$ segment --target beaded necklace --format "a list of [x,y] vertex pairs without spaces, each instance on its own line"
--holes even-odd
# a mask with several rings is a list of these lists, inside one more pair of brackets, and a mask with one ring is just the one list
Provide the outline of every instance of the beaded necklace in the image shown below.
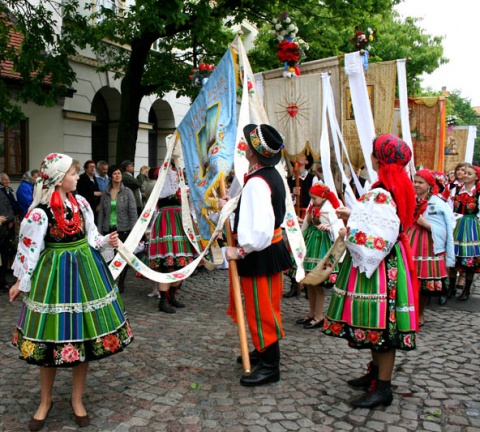
[[65,208],[59,191],[53,192],[50,204],[59,228],[67,235],[72,236],[78,232],[80,228],[80,212],[78,204],[74,196],[69,192],[67,193],[67,197],[71,205],[73,215],[71,220],[65,220]]

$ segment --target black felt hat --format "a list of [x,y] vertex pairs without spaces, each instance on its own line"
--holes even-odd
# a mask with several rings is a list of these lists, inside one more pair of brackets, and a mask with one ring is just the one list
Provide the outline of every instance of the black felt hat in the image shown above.
[[243,131],[248,144],[255,153],[261,163],[271,166],[275,165],[280,161],[282,154],[281,150],[284,148],[283,139],[282,135],[274,128],[272,126],[265,124],[258,125],[254,124],[249,124],[244,127]]

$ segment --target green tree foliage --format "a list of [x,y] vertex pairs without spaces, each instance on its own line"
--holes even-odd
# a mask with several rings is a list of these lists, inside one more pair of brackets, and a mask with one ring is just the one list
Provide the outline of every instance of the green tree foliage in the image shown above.
[[[129,9],[116,11],[87,4],[86,11],[80,8],[78,0],[63,0],[60,9],[55,9],[50,1],[42,1],[36,8],[26,0],[3,0],[18,31],[26,37],[19,55],[8,50],[8,44],[0,45],[0,60],[7,58],[15,60],[15,70],[21,72],[25,85],[15,94],[18,100],[33,101],[42,105],[52,105],[76,79],[68,61],[68,56],[76,53],[78,49],[91,48],[104,63],[100,69],[112,71],[122,80],[120,116],[117,146],[117,161],[134,158],[139,123],[138,116],[141,101],[144,96],[156,94],[160,97],[175,89],[178,95],[195,97],[198,91],[190,84],[191,69],[201,62],[217,63],[233,38],[230,28],[246,19],[260,28],[255,50],[249,55],[253,68],[259,71],[281,66],[276,57],[277,42],[270,33],[272,19],[287,10],[299,27],[299,36],[309,43],[306,61],[342,54],[353,50],[349,40],[353,35],[355,26],[377,28],[377,37],[372,54],[372,61],[411,57],[408,69],[412,77],[431,71],[444,61],[442,57],[441,38],[432,38],[417,28],[415,19],[400,22],[393,12],[393,6],[401,0],[331,0],[298,2],[273,0],[138,0]],[[5,88],[0,87],[0,118],[15,114],[17,108],[8,104],[9,96]],[[61,33],[54,27],[56,17],[64,21]],[[5,25],[0,25],[0,36],[5,35]],[[52,85],[45,87],[45,77],[49,78]]]
[[477,126],[477,136],[475,142],[473,159],[477,165],[480,163],[480,121],[471,105],[471,99],[467,98],[461,96],[461,92],[458,90],[449,91],[449,97],[446,99],[447,103],[447,118],[451,118],[455,125],[460,126]]
[[[0,62],[12,65],[12,72],[19,74],[20,79],[0,80],[0,120],[9,125],[16,123],[24,117],[18,102],[33,102],[39,105],[50,107],[56,104],[58,99],[68,94],[75,79],[75,75],[69,64],[68,57],[76,53],[76,47],[71,38],[62,36],[56,26],[55,6],[49,1],[42,1],[37,7],[26,0],[2,0],[0,4]],[[12,37],[21,35],[21,42],[19,48],[12,44]],[[73,0],[69,7],[75,9],[79,6]]]
[[[271,14],[277,2],[264,0],[219,0],[215,1],[139,0],[133,7],[121,13],[121,20],[113,11],[103,8],[93,14],[94,24],[82,28],[76,35],[83,44],[89,44],[105,62],[101,69],[115,71],[116,77],[122,79],[122,94],[117,145],[117,161],[133,158],[139,125],[138,114],[141,101],[144,96],[156,94],[160,97],[172,90],[176,90],[178,96],[186,95],[194,98],[198,93],[198,89],[194,88],[189,77],[193,70],[200,62],[217,63],[233,39],[233,34],[229,29],[247,18],[252,22],[259,22]],[[73,27],[78,29],[75,15],[70,15],[69,20]]]
[[[407,73],[408,87],[418,91],[421,80],[420,76],[425,72],[430,73],[448,61],[443,55],[442,37],[429,35],[420,27],[421,19],[408,17],[402,20],[393,7],[398,1],[345,2],[339,1],[331,1],[321,5],[308,4],[303,9],[296,9],[288,12],[299,27],[298,37],[306,41],[309,45],[305,61],[313,60],[335,56],[354,51],[354,47],[350,40],[354,35],[356,26],[364,30],[371,28],[376,30],[375,40],[371,43],[370,58],[371,62],[408,58]],[[260,31],[255,48],[249,55],[254,70],[267,70],[281,66],[276,57],[276,48],[279,42],[269,33],[273,27],[269,22],[264,24]]]

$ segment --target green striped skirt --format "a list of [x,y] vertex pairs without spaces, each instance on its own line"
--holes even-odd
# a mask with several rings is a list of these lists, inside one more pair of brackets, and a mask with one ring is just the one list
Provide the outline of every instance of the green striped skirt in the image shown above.
[[[329,251],[333,243],[330,239],[328,231],[319,230],[316,226],[312,224],[304,231],[304,237],[306,248],[306,253],[304,261],[304,268],[307,273],[315,269],[315,268]],[[337,278],[338,272],[338,267],[337,265],[327,280],[320,285],[327,287],[331,287]]]
[[339,273],[324,320],[323,332],[328,335],[347,339],[350,347],[359,349],[366,348],[375,351],[384,352],[394,348],[405,350],[411,350],[416,348],[416,330],[418,326],[416,308],[416,298],[413,288],[411,275],[408,269],[406,254],[403,244],[398,242],[370,278],[353,266],[351,255],[347,253]]
[[99,252],[90,247],[86,238],[75,242],[55,244],[47,243],[45,250],[41,254],[31,280],[31,290],[24,299],[23,305],[12,343],[20,351],[20,358],[32,364],[49,367],[72,367],[84,362],[100,359],[121,351],[132,341],[133,337],[118,290],[106,263]]

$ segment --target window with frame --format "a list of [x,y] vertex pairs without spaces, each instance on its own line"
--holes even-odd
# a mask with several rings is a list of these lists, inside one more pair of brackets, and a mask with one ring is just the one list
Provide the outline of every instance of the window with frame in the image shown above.
[[5,172],[12,177],[20,177],[27,171],[26,156],[27,149],[26,142],[27,121],[25,120],[14,126],[6,128],[4,123],[0,121],[0,171]]

